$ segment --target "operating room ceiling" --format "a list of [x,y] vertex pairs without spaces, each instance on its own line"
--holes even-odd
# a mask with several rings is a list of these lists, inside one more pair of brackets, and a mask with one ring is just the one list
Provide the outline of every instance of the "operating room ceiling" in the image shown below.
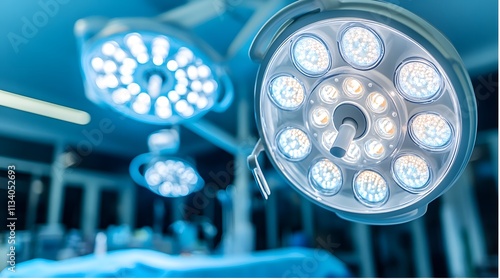
[[[125,17],[153,17],[185,3],[185,1],[135,0],[120,1],[116,0],[53,0],[27,1],[5,0],[0,2],[0,89],[85,111],[91,115],[93,121],[84,126],[73,124],[0,106],[0,136],[51,144],[58,142],[73,145],[85,140],[87,132],[99,129],[99,123],[104,119],[110,119],[114,126],[113,132],[104,134],[102,140],[93,147],[97,151],[130,157],[147,151],[146,139],[150,133],[161,128],[161,126],[149,125],[122,117],[116,113],[97,106],[85,97],[79,62],[79,55],[73,31],[74,24],[78,19],[90,16],[102,16],[110,18]],[[455,46],[462,57],[471,75],[476,76],[496,71],[498,62],[498,1],[420,0],[418,1],[390,1],[411,11],[428,21],[447,36]],[[47,2],[58,3],[56,8],[49,16],[45,25],[40,27],[28,38],[18,45],[11,43],[12,33],[22,36],[26,20],[32,22],[34,16],[44,10],[42,3]],[[216,29],[219,36],[204,36],[215,48],[223,51],[225,41],[220,39],[222,34],[227,34],[228,38],[235,35],[235,26],[221,22],[214,21],[202,28],[200,32]],[[182,152],[194,154],[207,151],[212,145],[190,132],[183,129],[181,146]],[[236,105],[234,104],[227,112],[221,114],[210,113],[205,117],[227,131],[235,134]],[[252,89],[254,75],[247,75],[238,78],[238,82]],[[256,66],[248,58],[232,65],[246,66],[251,71],[256,70]],[[238,1],[228,1],[235,5],[233,9],[238,10]],[[220,9],[219,1],[214,1],[214,9]],[[252,96],[248,95],[240,98],[246,98],[252,104]],[[249,43],[254,38],[248,38]]]

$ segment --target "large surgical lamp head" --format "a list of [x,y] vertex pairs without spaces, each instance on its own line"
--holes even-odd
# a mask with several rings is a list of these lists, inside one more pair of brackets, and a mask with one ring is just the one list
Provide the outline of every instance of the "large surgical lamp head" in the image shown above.
[[109,107],[133,119],[152,124],[176,124],[188,119],[200,117],[210,111],[222,112],[230,105],[233,98],[233,86],[222,66],[222,59],[212,48],[183,28],[163,22],[159,19],[131,18],[109,20],[100,18],[80,19],[75,26],[75,33],[79,40],[81,53],[81,63],[86,93],[89,99],[98,104]]
[[181,197],[186,196],[201,189],[204,185],[204,181],[201,177],[193,164],[187,160],[171,155],[178,151],[180,142],[178,128],[173,128],[160,130],[150,135],[148,139],[149,153],[142,154],[133,159],[130,165],[130,173],[133,180],[138,184],[149,189],[159,195],[166,197]]
[[371,224],[396,224],[416,219],[425,213],[428,204],[442,194],[456,181],[468,162],[474,144],[477,124],[475,99],[468,74],[457,52],[448,40],[433,27],[415,15],[395,5],[376,1],[351,0],[302,0],[286,7],[269,20],[256,37],[250,51],[251,58],[260,64],[255,90],[255,108],[257,125],[261,138],[249,159],[249,164],[265,198],[270,191],[258,162],[259,153],[265,150],[272,163],[294,188],[316,203],[335,212],[344,219]]

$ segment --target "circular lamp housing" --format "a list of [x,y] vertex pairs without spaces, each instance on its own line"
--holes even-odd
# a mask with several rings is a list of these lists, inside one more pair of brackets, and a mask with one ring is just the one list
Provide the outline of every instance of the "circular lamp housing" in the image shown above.
[[111,108],[133,119],[152,124],[175,124],[188,119],[200,117],[211,110],[224,111],[232,100],[232,84],[221,66],[221,60],[211,48],[196,38],[190,36],[190,32],[151,20],[141,19],[123,19],[109,22],[96,34],[86,39],[82,46],[81,61],[86,87],[87,96],[93,101]]
[[[434,28],[415,15],[395,5],[373,1],[305,1],[292,4],[281,11],[264,26],[254,41],[250,53],[251,57],[261,63],[256,83],[255,102],[256,120],[263,148],[273,164],[294,188],[311,200],[349,220],[371,224],[394,224],[416,219],[425,213],[428,204],[449,188],[457,179],[469,160],[476,136],[476,105],[469,77],[459,56],[449,41]],[[330,150],[339,132],[338,122],[353,117],[358,127],[344,157],[333,156]],[[277,80],[284,80],[279,87],[275,86]],[[290,18],[295,20],[283,27]],[[261,175],[253,169],[256,177]]]
[[146,153],[138,156],[131,161],[130,168],[130,173],[133,180],[140,185],[148,188],[155,193],[161,196],[168,197],[179,197],[186,196],[201,189],[204,185],[204,181],[201,177],[193,164],[183,159],[166,155],[160,155],[156,156],[150,153]]

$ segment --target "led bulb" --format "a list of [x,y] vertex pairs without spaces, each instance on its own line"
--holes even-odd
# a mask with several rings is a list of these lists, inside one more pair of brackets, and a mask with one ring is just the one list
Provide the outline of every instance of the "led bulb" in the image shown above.
[[322,101],[329,104],[332,104],[338,100],[339,94],[338,90],[334,87],[330,85],[324,85],[320,90],[319,95]]
[[148,113],[150,109],[150,105],[149,103],[145,103],[139,102],[137,100],[133,103],[132,108],[137,114],[144,114]]
[[149,60],[149,55],[146,53],[139,53],[137,56],[137,60],[140,64],[144,64],[148,62]]
[[386,138],[392,138],[396,133],[397,129],[396,125],[393,120],[387,117],[382,118],[376,121],[375,128],[376,131],[381,137]]
[[102,70],[104,65],[104,62],[102,58],[98,57],[94,57],[91,61],[91,65],[94,70],[94,71],[98,72]]
[[374,171],[366,170],[361,172],[355,177],[353,185],[355,194],[358,199],[364,204],[371,206],[376,206],[381,204],[386,201],[389,195],[389,189],[386,181],[381,175]]
[[309,138],[306,133],[299,129],[290,127],[285,129],[278,135],[277,139],[277,143],[280,153],[288,159],[293,160],[299,160],[304,158],[310,153],[312,146]]
[[175,105],[175,107],[176,111],[182,114],[187,111],[190,106],[188,102],[186,100],[182,99],[183,100],[179,100]]
[[168,95],[167,94],[169,100],[173,103],[174,103],[178,101],[179,101],[180,97],[178,93],[174,90],[173,90],[169,92]]
[[383,144],[379,141],[375,139],[369,139],[365,144],[365,151],[367,155],[371,158],[375,159],[379,159],[384,156],[385,152],[385,148]]
[[116,72],[117,68],[117,66],[115,62],[111,60],[108,60],[104,62],[103,69],[105,73],[112,73]]
[[342,159],[349,162],[353,163],[357,162],[360,158],[361,154],[361,151],[358,145],[354,143],[351,143],[346,153]]
[[350,27],[343,33],[340,44],[341,49],[341,53],[345,60],[354,67],[364,69],[374,66],[381,58],[383,54],[383,49],[381,41],[373,31],[363,27]]
[[204,93],[206,94],[210,94],[214,92],[217,86],[217,85],[214,80],[209,80],[205,82],[204,81],[202,88]]
[[190,84],[190,88],[194,91],[196,92],[200,92],[202,91],[202,87],[203,87],[201,82],[200,80],[196,80],[194,81]]
[[199,97],[199,95],[195,92],[189,92],[187,96],[187,101],[192,104],[196,104]]
[[313,110],[311,115],[312,123],[317,126],[319,127],[323,127],[327,125],[328,124],[330,119],[330,115],[328,111],[324,108],[320,107],[318,107]]
[[344,87],[345,93],[349,96],[356,98],[362,97],[364,90],[363,86],[360,81],[354,78],[347,78],[344,82]]
[[326,159],[322,159],[314,164],[310,169],[309,174],[310,180],[314,189],[315,189],[322,194],[327,195],[333,195],[337,193],[340,189],[343,181],[342,174],[338,166],[334,164],[330,161]]
[[198,74],[200,78],[205,79],[203,78],[207,78],[211,75],[211,71],[210,68],[205,65],[200,65],[202,66],[198,66]]
[[208,105],[208,99],[206,97],[202,96],[203,97],[200,97],[197,101],[196,105],[200,110],[206,108]]
[[337,132],[336,132],[332,130],[326,130],[322,135],[322,141],[324,148],[328,151],[330,151],[331,147],[332,147],[334,142],[337,135]]
[[131,33],[133,34],[129,34],[125,37],[125,41],[126,43],[130,48],[134,46],[143,44],[143,43],[142,39],[140,35],[136,33]]
[[297,109],[303,102],[305,98],[304,89],[298,80],[290,76],[278,76],[271,81],[269,88],[269,95],[275,104],[282,109],[289,110]]
[[102,45],[102,49],[101,50],[104,55],[108,56],[112,56],[117,48],[116,47],[116,43],[114,42],[107,42]]
[[120,48],[118,48],[114,54],[113,57],[117,62],[122,62],[126,57],[127,59],[127,54]]
[[302,36],[294,43],[292,52],[293,60],[297,68],[306,74],[311,75],[319,75],[325,73],[328,69],[330,65],[330,56],[326,46],[320,39],[310,36]]
[[104,76],[104,82],[107,87],[111,89],[114,88],[116,88],[119,84],[119,82],[116,76],[112,74],[108,74]]
[[423,189],[428,184],[430,177],[430,171],[429,166],[426,161],[422,158],[418,156],[414,155],[404,155],[395,160],[393,164],[393,176],[400,186],[410,191],[419,191]]
[[137,96],[136,101],[144,104],[149,104],[151,100],[150,96],[148,94],[143,92],[144,93],[141,93]]
[[442,117],[436,114],[428,113],[423,113],[414,117],[410,122],[410,134],[413,140],[418,144],[423,146],[428,149],[435,150],[441,149],[446,147],[451,142],[452,134],[452,130],[450,124]]
[[168,61],[166,66],[169,71],[174,72],[178,69],[178,64],[175,60],[172,60]]
[[385,97],[381,94],[377,92],[373,92],[368,96],[367,100],[367,104],[370,109],[374,112],[377,113],[381,113],[385,111],[387,109],[388,103]]
[[164,96],[160,96],[156,101],[155,106],[155,112],[157,116],[163,119],[169,118],[172,114],[172,110],[168,98]]
[[400,92],[407,100],[418,102],[426,102],[432,100],[439,92],[442,82],[441,76],[433,65],[426,62],[416,61],[412,61],[404,64],[398,68],[396,82]]
[[117,104],[121,105],[127,102],[131,99],[131,95],[129,91],[127,89],[123,88],[118,88],[120,89],[115,90],[112,95],[113,102],[114,102]]
[[131,58],[125,58],[122,63],[122,67],[131,68],[129,69],[134,69],[137,67],[137,63],[136,60],[135,60]]
[[158,174],[154,168],[151,168],[146,171],[145,176],[146,181],[149,186],[156,186],[162,182],[162,177]]
[[141,87],[136,83],[132,83],[128,85],[127,88],[132,95],[136,95],[140,93],[141,89]]
[[120,77],[120,81],[123,83],[121,84],[128,85],[133,82],[133,77],[128,75],[124,76],[122,76]]

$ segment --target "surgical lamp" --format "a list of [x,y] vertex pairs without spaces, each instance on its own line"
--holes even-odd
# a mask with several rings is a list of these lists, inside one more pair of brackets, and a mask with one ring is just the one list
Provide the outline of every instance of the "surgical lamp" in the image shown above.
[[128,117],[151,124],[176,124],[192,118],[198,118],[210,111],[221,112],[226,110],[233,100],[233,85],[222,65],[222,58],[210,46],[181,27],[161,20],[161,18],[129,18],[119,19],[87,18],[79,20],[75,26],[75,33],[79,40],[81,51],[81,63],[87,97],[95,103],[115,110]]
[[477,125],[476,104],[469,76],[456,50],[440,32],[420,18],[396,5],[375,1],[353,0],[305,0],[295,2],[280,11],[263,26],[254,40],[250,50],[250,57],[260,64],[255,90],[255,113],[260,139],[247,160],[265,199],[271,193],[258,161],[259,154],[264,150],[274,166],[295,189],[317,204],[334,212],[343,219],[370,224],[396,224],[416,219],[425,213],[428,204],[446,191],[458,178],[469,160],[474,144]]
[[[179,133],[177,127],[160,130],[150,135],[148,139],[149,153],[142,154],[133,159],[129,169],[132,179],[138,184],[149,189],[159,195],[166,197],[183,197],[199,190],[204,186],[204,182],[193,164],[186,160],[172,155],[178,151],[179,147]],[[145,166],[144,172],[141,172],[143,166]]]

